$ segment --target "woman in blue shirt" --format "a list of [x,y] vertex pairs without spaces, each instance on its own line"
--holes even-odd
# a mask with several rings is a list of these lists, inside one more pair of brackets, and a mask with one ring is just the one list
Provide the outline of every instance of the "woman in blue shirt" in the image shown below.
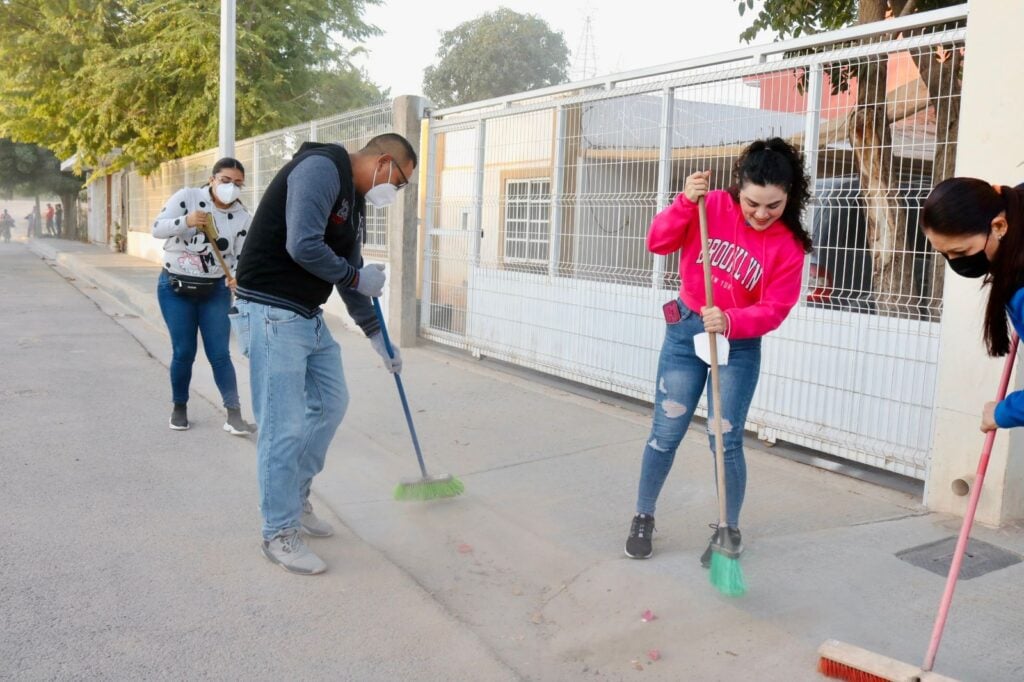
[[[976,178],[957,177],[940,182],[931,192],[923,207],[921,227],[933,247],[945,257],[953,271],[964,278],[983,278],[990,291],[984,319],[984,338],[990,357],[1005,356],[1010,350],[1009,322],[1020,337],[1024,335],[1024,184],[1013,187],[994,185]],[[985,403],[981,426],[983,432],[1024,425],[1024,390],[1007,394],[1003,401]]]

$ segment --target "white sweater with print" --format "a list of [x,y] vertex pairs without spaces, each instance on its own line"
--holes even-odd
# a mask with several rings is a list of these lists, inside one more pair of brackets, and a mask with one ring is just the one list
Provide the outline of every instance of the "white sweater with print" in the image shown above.
[[219,237],[218,246],[226,264],[234,272],[252,216],[239,199],[226,209],[220,209],[213,202],[209,187],[181,189],[172,196],[154,222],[152,231],[153,237],[165,239],[162,265],[171,273],[197,277],[220,278],[224,275],[204,232],[187,225],[186,218],[189,213],[196,210],[212,213]]

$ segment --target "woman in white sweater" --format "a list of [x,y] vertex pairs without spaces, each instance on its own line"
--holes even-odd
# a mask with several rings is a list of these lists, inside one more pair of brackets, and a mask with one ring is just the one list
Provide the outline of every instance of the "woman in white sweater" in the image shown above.
[[[228,414],[223,429],[234,435],[248,435],[255,429],[242,419],[236,377],[229,351],[230,325],[228,316],[235,284],[233,275],[251,219],[250,213],[238,198],[245,179],[243,165],[234,158],[222,158],[215,164],[207,185],[197,188],[182,188],[171,197],[153,224],[153,236],[165,239],[162,270],[157,290],[160,307],[171,336],[173,352],[170,368],[173,408],[169,424],[172,430],[189,429],[187,406],[192,369],[197,351],[197,333],[202,332],[204,349]],[[224,272],[215,254],[213,240],[230,272]]]

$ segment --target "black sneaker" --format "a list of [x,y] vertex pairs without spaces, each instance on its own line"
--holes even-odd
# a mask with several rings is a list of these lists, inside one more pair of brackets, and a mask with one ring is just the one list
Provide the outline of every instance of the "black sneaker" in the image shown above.
[[184,404],[179,404],[175,403],[173,409],[169,422],[169,427],[173,430],[188,430],[190,427],[187,416],[187,406]]
[[625,546],[625,553],[627,557],[634,559],[648,559],[652,554],[652,536],[655,529],[655,520],[653,516],[645,514],[636,514],[632,521],[630,533]]
[[[737,557],[743,552],[743,548],[740,529],[736,528],[728,528],[729,542],[729,548]],[[705,568],[709,568],[711,564],[711,559],[713,551],[712,547],[718,536],[718,524],[708,524],[714,531],[710,539],[708,546],[700,558],[701,565]]]
[[222,429],[234,436],[247,436],[256,433],[256,426],[247,422],[242,419],[240,408],[227,408],[227,417]]

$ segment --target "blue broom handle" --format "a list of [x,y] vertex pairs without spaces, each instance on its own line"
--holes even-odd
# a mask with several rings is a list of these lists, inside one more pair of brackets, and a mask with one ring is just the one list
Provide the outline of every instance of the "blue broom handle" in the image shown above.
[[[393,374],[395,380],[409,430],[423,478],[428,476],[421,451],[408,402],[400,374],[397,372]],[[394,354],[378,297],[372,297],[372,302],[381,329],[386,351],[393,360]]]

